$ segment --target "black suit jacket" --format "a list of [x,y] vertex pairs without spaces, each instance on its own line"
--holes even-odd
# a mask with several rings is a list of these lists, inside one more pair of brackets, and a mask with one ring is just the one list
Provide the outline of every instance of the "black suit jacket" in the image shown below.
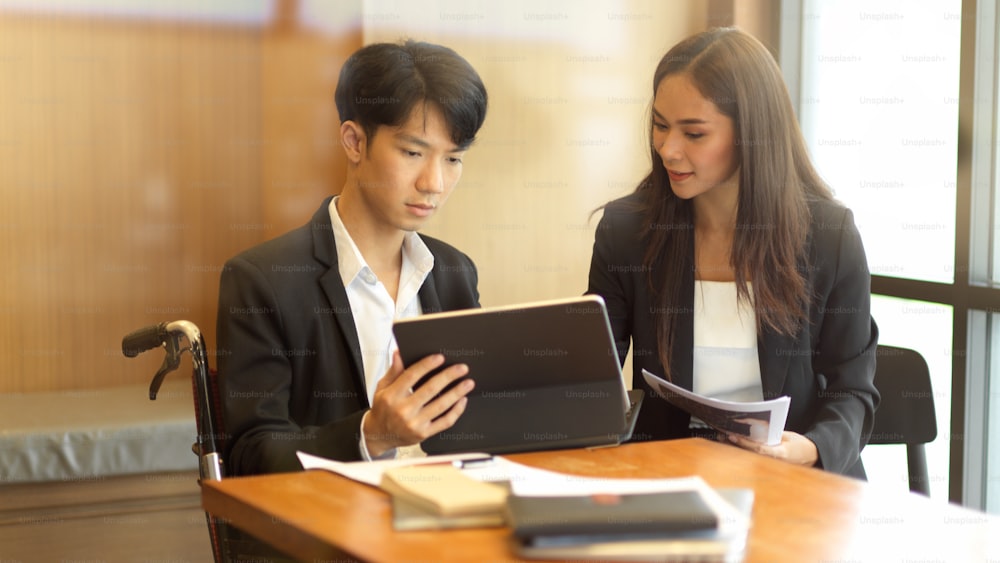
[[[347,461],[361,459],[358,447],[361,417],[370,406],[366,394],[359,338],[346,292],[339,273],[336,247],[326,199],[309,224],[243,252],[227,262],[221,275],[217,333],[220,383],[228,441],[227,455],[228,473],[236,475],[301,470],[295,452],[300,450],[323,457]],[[478,307],[477,271],[469,257],[441,241],[420,235],[436,260],[418,295],[424,313]]]
[[[792,338],[767,331],[758,335],[758,351],[764,399],[787,395],[792,399],[785,429],[805,435],[817,445],[820,466],[834,472],[864,477],[864,469],[859,456],[870,434],[879,397],[873,383],[878,330],[870,314],[870,275],[862,243],[850,211],[834,202],[818,201],[810,203],[813,220],[807,244],[807,260],[808,290],[812,295],[808,325]],[[657,351],[655,320],[661,314],[651,299],[641,240],[646,223],[637,208],[638,197],[634,194],[608,204],[597,230],[589,279],[589,291],[605,298],[619,354],[623,361],[631,340],[633,347],[633,385],[652,395],[641,374],[642,368],[661,376],[663,372]],[[673,382],[688,389],[692,388],[694,271],[692,246],[686,256],[668,257],[659,268],[680,268],[687,273],[682,284],[687,303],[668,313],[681,316],[670,359]],[[688,436],[689,415],[658,397],[649,397],[643,403],[633,440],[665,439]]]

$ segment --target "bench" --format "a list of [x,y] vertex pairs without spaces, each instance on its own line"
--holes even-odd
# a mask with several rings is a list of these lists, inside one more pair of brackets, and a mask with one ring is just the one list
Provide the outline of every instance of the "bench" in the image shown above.
[[0,560],[61,560],[93,557],[104,560],[151,560],[182,557],[188,560],[210,560],[211,550],[200,501],[197,458],[190,449],[196,435],[190,378],[178,377],[164,381],[155,401],[148,400],[148,386],[140,385],[94,390],[0,394],[0,518]]
[[197,457],[190,451],[196,432],[190,380],[178,378],[164,383],[155,401],[148,400],[148,387],[141,385],[92,390],[0,394],[0,484],[47,481],[77,481],[123,475],[174,471],[197,470]]

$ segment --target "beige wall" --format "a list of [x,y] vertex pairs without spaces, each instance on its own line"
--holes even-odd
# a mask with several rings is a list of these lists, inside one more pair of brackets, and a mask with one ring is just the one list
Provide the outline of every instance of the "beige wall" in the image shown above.
[[[630,192],[649,169],[648,126],[653,70],[667,49],[685,36],[706,28],[707,5],[699,0],[665,2],[637,0],[603,4],[600,10],[585,2],[542,3],[520,0],[463,7],[459,2],[438,2],[436,9],[411,9],[395,20],[387,15],[401,12],[397,1],[371,0],[365,5],[375,17],[366,18],[365,43],[411,37],[447,44],[469,59],[485,80],[490,96],[489,114],[478,141],[467,156],[463,178],[444,209],[424,231],[453,243],[472,256],[479,268],[481,300],[484,307],[578,295],[586,291],[593,237],[601,213],[591,216],[593,209]],[[631,359],[626,358],[625,379],[631,382]]]
[[[598,215],[590,219],[591,210],[630,191],[650,168],[647,146],[647,126],[653,69],[667,48],[686,35],[704,27],[705,15],[702,2],[657,2],[633,0],[600,5],[583,2],[542,3],[524,0],[490,3],[437,2],[434,8],[401,8],[401,1],[371,0],[365,5],[374,17],[365,19],[365,43],[411,37],[451,45],[480,71],[490,94],[489,114],[478,141],[466,157],[464,177],[444,209],[424,231],[454,243],[469,254],[479,266],[482,303],[487,306],[577,295],[586,290],[591,248]],[[402,14],[396,21],[386,14]]]

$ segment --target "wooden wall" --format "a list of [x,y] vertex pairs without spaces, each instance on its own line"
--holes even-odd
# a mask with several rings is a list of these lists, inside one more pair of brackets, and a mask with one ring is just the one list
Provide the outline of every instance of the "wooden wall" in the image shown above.
[[362,44],[359,29],[330,38],[277,21],[269,27],[9,13],[0,11],[0,257],[0,393],[91,388],[148,381],[163,357],[155,351],[130,361],[120,351],[121,336],[137,327],[182,318],[199,324],[213,350],[218,279],[224,260],[242,249],[303,223],[336,177],[342,182],[343,164],[325,138],[335,129],[336,113],[331,111],[336,72],[346,55]]
[[[261,206],[267,239],[307,223],[325,197],[342,189],[346,167],[346,160],[339,139],[340,124],[334,101],[334,93],[341,66],[348,56],[363,45],[360,22],[340,15],[333,29],[322,32],[312,30],[302,22],[293,20],[270,28],[261,36],[261,99],[262,136],[260,149],[261,167]],[[361,0],[345,0],[341,5],[356,1],[359,14]]]

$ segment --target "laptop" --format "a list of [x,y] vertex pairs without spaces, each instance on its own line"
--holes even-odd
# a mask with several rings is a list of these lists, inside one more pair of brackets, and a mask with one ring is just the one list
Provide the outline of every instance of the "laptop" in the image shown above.
[[616,445],[630,439],[643,396],[642,390],[626,390],[604,302],[600,296],[586,296],[499,307],[435,313],[396,321],[393,330],[405,366],[433,353],[445,355],[445,366],[464,362],[477,386],[468,396],[467,408],[453,427],[422,441],[422,449],[429,454],[466,452],[509,453],[537,450]]

